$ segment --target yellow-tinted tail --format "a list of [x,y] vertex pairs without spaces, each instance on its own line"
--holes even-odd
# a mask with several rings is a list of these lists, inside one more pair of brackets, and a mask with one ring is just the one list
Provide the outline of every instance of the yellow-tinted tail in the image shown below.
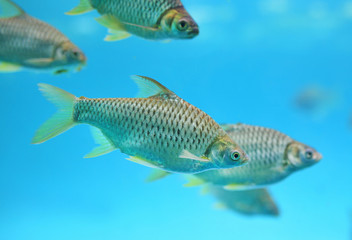
[[75,125],[73,118],[73,109],[76,98],[75,96],[59,88],[46,84],[40,83],[42,84],[38,84],[40,90],[47,99],[51,102],[58,107],[58,111],[37,130],[32,140],[32,144],[37,144],[42,143],[60,134],[69,129]]

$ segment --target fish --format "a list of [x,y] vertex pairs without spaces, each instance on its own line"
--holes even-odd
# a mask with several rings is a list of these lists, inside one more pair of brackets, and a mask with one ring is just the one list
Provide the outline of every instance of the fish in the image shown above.
[[[322,159],[322,155],[313,148],[295,140],[285,134],[273,129],[239,123],[240,124],[225,124],[221,125],[234,142],[236,142],[248,155],[251,161],[247,164],[237,168],[212,170],[192,175],[185,175],[189,182],[184,186],[189,187],[198,186],[210,183],[217,186],[221,186],[227,190],[246,190],[260,188],[279,182],[295,172],[313,165]],[[161,170],[154,170],[149,181],[158,180],[169,174],[156,173]]]
[[27,14],[26,12],[13,2],[9,0],[0,0],[0,72],[15,72],[21,70],[22,67],[31,68],[43,71],[48,70],[52,71],[56,74],[67,72],[73,69],[80,70],[86,63],[86,55],[62,33],[52,26]]
[[297,110],[315,119],[320,119],[325,117],[333,111],[341,102],[341,96],[340,92],[335,89],[331,88],[325,88],[319,85],[313,85],[311,86],[307,86],[298,93],[294,100],[294,104]]
[[215,205],[216,208],[229,210],[249,216],[260,215],[272,216],[276,217],[280,215],[279,209],[268,190],[264,188],[252,189],[248,190],[228,191],[221,187],[210,184],[206,186],[205,191],[214,196],[218,201]]
[[180,0],[95,0],[80,0],[80,4],[65,14],[72,15],[85,13],[96,9],[101,15],[96,21],[109,29],[109,33],[104,40],[109,41],[118,41],[129,37],[133,35],[141,37],[145,39],[154,40],[189,39],[196,37],[199,33],[199,27],[195,21],[185,9]]
[[172,172],[185,173],[197,173],[211,169],[230,168],[246,164],[249,160],[247,155],[209,115],[184,100],[155,80],[144,76],[133,76],[132,78],[140,88],[140,92],[136,98],[101,98],[95,99],[83,97],[77,97],[59,88],[46,84],[39,84],[40,89],[46,98],[59,108],[58,112],[38,129],[31,143],[38,144],[44,142],[78,124],[88,124],[94,127],[93,135],[99,145],[85,157],[96,157],[110,152],[117,149],[130,156],[128,160],[153,168],[157,168]]

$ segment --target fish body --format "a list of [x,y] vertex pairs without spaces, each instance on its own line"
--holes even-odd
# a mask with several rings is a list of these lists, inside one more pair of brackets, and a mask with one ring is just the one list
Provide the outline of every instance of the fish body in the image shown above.
[[263,188],[248,190],[229,191],[224,189],[221,187],[213,185],[207,185],[207,191],[216,198],[217,202],[216,206],[219,208],[223,208],[239,213],[250,216],[256,215],[279,216],[279,211],[277,205],[267,190]]
[[195,176],[205,182],[223,186],[231,190],[242,189],[246,189],[254,187],[260,187],[280,181],[296,171],[312,165],[319,161],[322,157],[315,149],[296,141],[288,136],[278,131],[268,128],[243,124],[236,124],[234,125],[222,125],[230,137],[244,149],[251,159],[250,163],[242,167],[230,169],[220,169],[197,174]]
[[56,29],[48,24],[29,15],[12,2],[8,0],[0,0],[0,8],[12,10],[10,16],[4,15],[0,17],[0,62],[26,67],[40,69],[54,69],[57,73],[85,64],[86,58],[82,51],[69,40],[66,36]]
[[110,35],[105,40],[120,40],[127,37],[131,34],[147,39],[155,40],[172,39],[183,39],[192,38],[198,35],[199,31],[196,23],[186,10],[180,0],[105,0],[82,0],[79,6],[67,13],[70,14],[80,14],[95,9],[103,16],[97,19],[99,23],[109,28]]
[[[185,173],[195,173],[212,169],[233,167],[242,165],[248,161],[248,157],[236,143],[232,141],[226,133],[209,115],[185,101],[153,79],[142,77],[135,77],[135,80],[142,90],[148,89],[153,91],[144,94],[152,94],[148,97],[136,98],[121,98],[93,99],[82,97],[76,98],[72,95],[65,99],[72,99],[67,104],[67,115],[60,113],[59,117],[63,119],[50,120],[40,128],[32,142],[40,143],[77,124],[89,124],[100,130],[103,136],[107,141],[87,156],[91,157],[100,155],[119,148],[123,153],[131,156],[130,160],[152,167],[159,168],[167,171]],[[47,85],[42,85],[44,94],[54,91],[58,92],[63,91]],[[237,159],[231,158],[234,152],[241,156]],[[63,125],[59,131],[57,124],[59,120]],[[49,125],[54,129],[48,132]]]
[[[221,186],[228,190],[236,190],[258,188],[271,184],[279,182],[290,175],[294,172],[312,165],[318,162],[323,157],[316,150],[304,144],[299,142],[280,132],[269,128],[262,127],[243,124],[228,124],[222,126],[231,139],[239,145],[248,155],[251,160],[248,164],[236,168],[226,169],[220,169],[208,171],[192,175],[186,175],[190,182],[184,185],[190,187],[209,183],[217,186]],[[154,181],[169,175],[155,169],[148,181]]]

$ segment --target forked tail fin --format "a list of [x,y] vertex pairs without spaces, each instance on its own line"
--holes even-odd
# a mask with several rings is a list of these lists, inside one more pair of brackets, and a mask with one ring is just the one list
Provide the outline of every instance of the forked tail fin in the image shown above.
[[58,107],[58,111],[37,130],[32,140],[32,144],[37,144],[42,143],[64,132],[74,126],[75,124],[73,117],[74,104],[77,97],[59,88],[46,84],[40,83],[42,84],[38,84],[40,90],[47,99]]

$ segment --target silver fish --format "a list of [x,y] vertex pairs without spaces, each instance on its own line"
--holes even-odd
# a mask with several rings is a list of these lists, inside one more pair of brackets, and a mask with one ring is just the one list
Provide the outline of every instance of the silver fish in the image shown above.
[[53,69],[56,74],[66,72],[72,68],[77,67],[78,70],[85,64],[86,60],[85,54],[63,34],[53,27],[46,23],[28,15],[18,6],[10,0],[0,0],[0,8],[3,12],[0,15],[0,63],[0,71],[7,72],[17,71],[22,67],[41,69]]
[[108,28],[110,34],[104,40],[111,41],[121,40],[128,37],[132,34],[147,39],[155,40],[170,39],[188,39],[193,38],[198,35],[199,31],[197,24],[185,9],[180,0],[80,0],[80,5],[66,13],[72,15],[79,14],[91,11],[96,9],[102,16],[96,20],[104,26]]
[[231,191],[226,190],[221,187],[210,184],[206,186],[208,192],[215,197],[218,201],[216,205],[217,208],[228,209],[242,214],[251,216],[256,215],[260,215],[279,216],[279,211],[277,205],[267,190],[262,188],[258,189],[245,190]]
[[[322,155],[312,148],[291,138],[284,134],[272,129],[244,124],[231,124],[222,126],[231,139],[238,143],[249,156],[251,160],[248,164],[237,168],[213,170],[193,175],[187,175],[189,182],[184,186],[195,186],[210,183],[221,186],[228,190],[235,190],[256,188],[261,187],[278,182],[282,180],[297,171],[310,166],[320,161]],[[156,180],[165,177],[167,173],[158,172],[158,170],[154,171],[148,181]]]
[[95,137],[101,145],[93,150],[87,157],[94,157],[119,149],[124,153],[131,156],[129,160],[148,166],[162,169],[173,172],[186,173],[196,173],[211,169],[230,168],[242,165],[248,161],[248,157],[244,152],[209,115],[185,101],[156,81],[148,77],[135,76],[133,78],[140,88],[141,93],[139,98],[108,98],[92,99],[84,97],[77,98],[71,94],[52,86],[45,84],[40,84],[40,89],[47,98],[60,108],[58,113],[41,126],[33,139],[32,143],[41,143],[55,136],[80,123],[90,124],[101,131],[95,131]]

